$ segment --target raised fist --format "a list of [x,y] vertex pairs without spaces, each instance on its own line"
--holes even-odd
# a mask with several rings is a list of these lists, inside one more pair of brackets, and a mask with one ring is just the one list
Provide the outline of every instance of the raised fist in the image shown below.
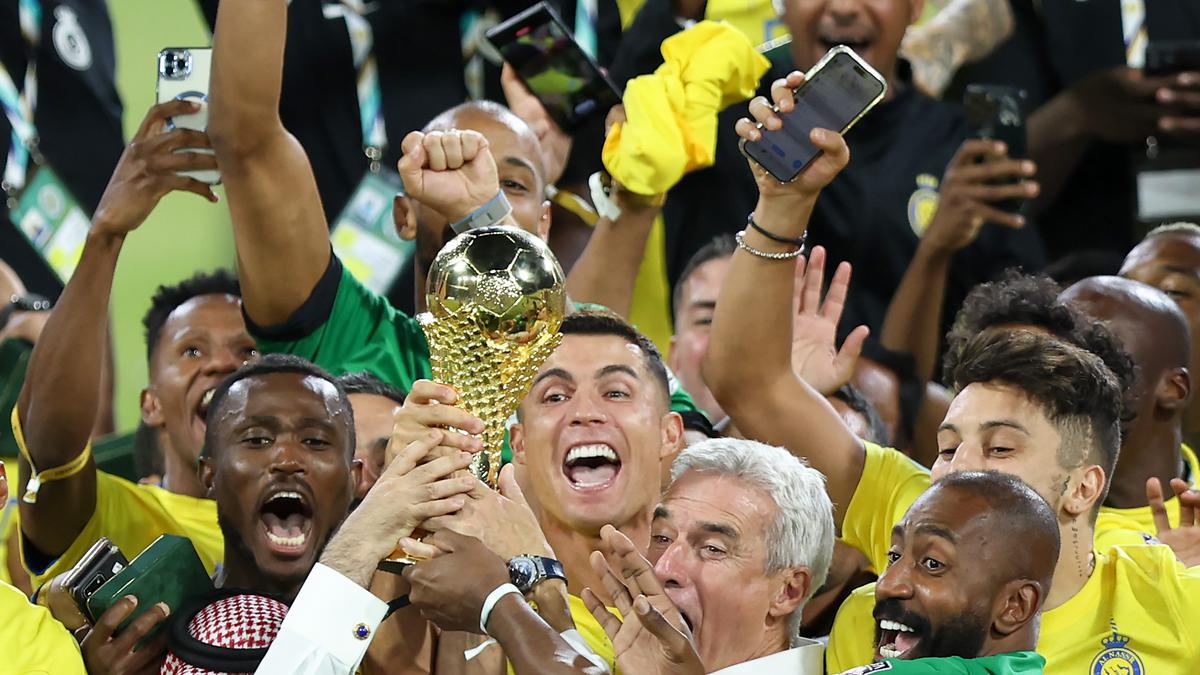
[[453,223],[463,219],[497,195],[500,189],[497,169],[486,139],[478,131],[451,129],[446,131],[412,132],[405,137],[401,145],[403,154],[398,164],[398,171],[402,179],[406,195],[441,214]]

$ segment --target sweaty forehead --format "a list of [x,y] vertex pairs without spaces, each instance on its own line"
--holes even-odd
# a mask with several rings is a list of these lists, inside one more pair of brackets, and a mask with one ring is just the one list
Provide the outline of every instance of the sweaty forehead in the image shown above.
[[263,374],[242,379],[232,385],[227,395],[222,418],[230,414],[240,417],[287,417],[291,416],[320,417],[336,420],[344,414],[336,389],[333,384],[321,378],[301,373],[284,373]]
[[919,529],[940,530],[952,533],[958,546],[983,546],[989,538],[985,533],[997,525],[1002,514],[994,513],[987,500],[962,489],[935,485],[928,490],[912,505],[900,524],[907,539],[915,536]]

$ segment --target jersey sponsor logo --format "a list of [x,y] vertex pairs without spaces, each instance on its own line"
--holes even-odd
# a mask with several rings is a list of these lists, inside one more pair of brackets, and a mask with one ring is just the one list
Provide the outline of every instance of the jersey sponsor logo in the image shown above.
[[939,202],[939,178],[930,174],[921,174],[916,177],[917,189],[911,194],[907,204],[907,213],[910,226],[915,235],[920,238],[931,223]]
[[52,41],[61,60],[69,66],[80,71],[90,68],[92,61],[92,53],[89,42],[74,10],[64,5],[60,5],[54,9],[55,23],[52,33]]
[[1115,622],[1110,621],[1112,633],[1100,641],[1105,649],[1099,653],[1093,661],[1091,667],[1090,675],[1145,675],[1146,671],[1140,657],[1127,645],[1132,641],[1130,637],[1118,633]]

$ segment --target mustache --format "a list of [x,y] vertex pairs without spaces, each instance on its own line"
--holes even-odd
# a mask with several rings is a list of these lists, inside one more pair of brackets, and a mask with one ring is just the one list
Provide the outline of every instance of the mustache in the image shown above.
[[930,621],[924,616],[905,608],[902,602],[894,597],[877,602],[873,611],[873,615],[878,632],[878,621],[887,620],[904,624],[912,628],[919,635],[929,635],[932,627]]

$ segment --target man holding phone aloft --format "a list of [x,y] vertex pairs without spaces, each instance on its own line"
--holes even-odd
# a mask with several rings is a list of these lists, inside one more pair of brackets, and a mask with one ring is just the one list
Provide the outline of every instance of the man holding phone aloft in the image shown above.
[[[943,177],[948,168],[968,168],[978,161],[1001,159],[1004,154],[988,143],[967,143],[966,119],[958,106],[928,98],[913,87],[910,67],[897,53],[907,27],[921,15],[924,0],[839,1],[821,0],[776,0],[775,4],[792,38],[790,46],[770,55],[774,65],[761,81],[759,94],[766,94],[769,83],[793,70],[810,68],[835,45],[843,44],[853,49],[888,81],[888,96],[845,135],[855,160],[829,184],[813,211],[808,243],[827,247],[830,259],[850,261],[857,273],[846,306],[845,326],[864,324],[877,331],[882,324],[887,305],[941,204],[976,203],[967,213],[957,207],[958,227],[967,228],[981,215],[977,238],[952,257],[946,305],[954,308],[970,288],[1010,266],[1039,269],[1045,261],[1037,232],[1012,215],[981,211],[978,206],[1013,197],[1029,198],[1029,188],[1008,190],[1002,196],[984,193],[981,188],[993,179],[1023,180],[1033,177],[1022,164],[987,163],[948,182]],[[734,124],[744,109],[733,105],[720,116],[715,166],[685,177],[669,196],[665,206],[669,274],[673,280],[691,254],[713,236],[739,229],[758,198],[755,184],[738,150]],[[649,6],[626,32],[643,34],[671,25],[656,20]],[[981,227],[986,220],[1010,227]]]

